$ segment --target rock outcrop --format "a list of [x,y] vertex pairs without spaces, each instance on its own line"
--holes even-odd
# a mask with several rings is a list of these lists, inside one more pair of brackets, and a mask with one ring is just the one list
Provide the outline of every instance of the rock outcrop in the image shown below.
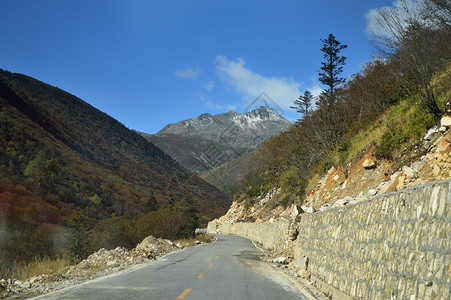
[[250,206],[243,202],[233,202],[227,214],[216,220],[218,223],[250,221],[257,223],[275,222],[282,217],[287,218],[294,218],[300,214],[307,214],[326,210],[333,207],[341,207],[363,201],[372,197],[404,188],[423,184],[433,181],[451,178],[451,129],[441,135],[436,128],[429,131],[421,141],[415,145],[418,151],[425,154],[401,167],[397,171],[392,171],[393,163],[386,160],[377,160],[372,154],[373,150],[371,147],[367,148],[360,158],[344,167],[332,167],[320,180],[316,187],[309,192],[301,207],[294,205],[284,208],[280,206],[273,208],[271,200],[283,192],[279,189],[274,189],[263,195],[253,200],[254,204]]

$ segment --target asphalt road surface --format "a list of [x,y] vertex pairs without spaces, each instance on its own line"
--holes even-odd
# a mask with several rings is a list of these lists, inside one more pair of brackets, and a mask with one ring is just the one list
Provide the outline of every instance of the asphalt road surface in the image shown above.
[[35,299],[184,299],[243,299],[247,300],[256,299],[313,299],[309,296],[303,295],[296,285],[278,272],[269,267],[267,263],[261,262],[257,258],[261,251],[254,246],[250,240],[241,237],[218,235],[215,243],[192,247],[176,252],[135,269],[100,278],[78,285],[34,298]]

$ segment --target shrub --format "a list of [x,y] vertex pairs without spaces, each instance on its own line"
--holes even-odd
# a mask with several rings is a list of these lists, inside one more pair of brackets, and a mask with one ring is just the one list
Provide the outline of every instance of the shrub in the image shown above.
[[382,136],[380,144],[376,148],[375,155],[377,159],[393,159],[393,153],[400,148],[403,143],[407,142],[408,138],[408,135],[398,128],[394,128],[389,130]]

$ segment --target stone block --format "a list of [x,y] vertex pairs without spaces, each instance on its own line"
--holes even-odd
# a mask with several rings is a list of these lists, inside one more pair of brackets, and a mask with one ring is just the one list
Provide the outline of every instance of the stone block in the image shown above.
[[451,126],[451,117],[450,115],[446,115],[441,118],[441,127],[450,128]]

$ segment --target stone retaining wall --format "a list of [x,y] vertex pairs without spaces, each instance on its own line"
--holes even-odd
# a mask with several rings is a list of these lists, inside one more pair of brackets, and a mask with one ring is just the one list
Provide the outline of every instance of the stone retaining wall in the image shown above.
[[377,197],[365,202],[342,209],[334,209],[324,212],[303,216],[299,225],[299,233],[294,250],[295,263],[303,265],[307,256],[308,262],[307,271],[336,288],[353,297],[368,299],[385,299],[395,295],[397,299],[404,299],[413,296],[419,299],[449,299],[451,267],[450,263],[451,215],[450,207],[451,199],[451,181],[443,181],[423,186],[415,187]]
[[247,237],[261,244],[264,248],[276,251],[281,250],[287,247],[289,231],[292,220],[288,219],[282,219],[273,223],[266,223],[262,224],[241,222],[225,222],[220,225],[213,221],[208,224],[207,233],[214,233],[218,232],[222,234],[237,235]]
[[[299,231],[294,248],[294,264],[312,275],[312,279],[334,298],[375,299],[449,299],[451,286],[451,179],[410,188],[376,197],[358,204],[302,216],[300,222],[296,224]],[[242,223],[222,224],[222,233],[246,236],[263,243],[265,248],[285,248],[288,241],[290,222],[283,220],[275,223],[264,224]],[[217,225],[212,223],[209,227],[209,231],[216,230]]]

